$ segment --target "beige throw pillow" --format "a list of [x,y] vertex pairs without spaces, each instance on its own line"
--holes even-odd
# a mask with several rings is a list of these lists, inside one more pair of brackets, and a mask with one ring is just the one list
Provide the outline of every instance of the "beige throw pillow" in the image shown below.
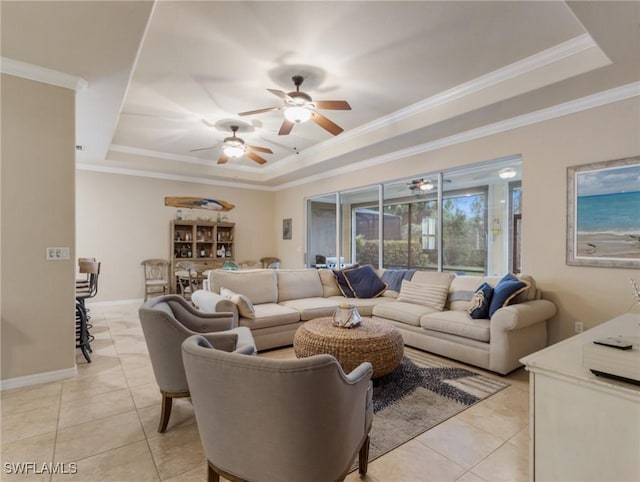
[[430,307],[440,311],[444,309],[448,294],[448,286],[437,285],[433,284],[421,284],[403,279],[397,301],[401,301],[418,304]]
[[237,306],[240,316],[246,318],[255,319],[255,310],[253,305],[251,301],[245,296],[234,292],[221,286],[220,291],[220,295],[226,299],[230,300]]

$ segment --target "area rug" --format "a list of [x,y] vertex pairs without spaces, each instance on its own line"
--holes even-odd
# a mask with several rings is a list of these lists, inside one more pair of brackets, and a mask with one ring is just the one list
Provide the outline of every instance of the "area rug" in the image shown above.
[[466,369],[449,366],[413,351],[406,354],[398,368],[390,374],[373,381],[373,394],[374,416],[372,429],[370,433],[371,441],[369,459],[371,461],[479,402],[509,386],[507,383],[493,379]]

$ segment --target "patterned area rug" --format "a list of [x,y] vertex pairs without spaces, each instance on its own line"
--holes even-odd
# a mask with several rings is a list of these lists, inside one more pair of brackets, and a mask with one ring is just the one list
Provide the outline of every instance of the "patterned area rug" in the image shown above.
[[494,380],[469,370],[449,366],[412,351],[404,357],[399,367],[392,373],[373,381],[374,418],[371,434],[369,461],[373,460],[475,404],[509,386],[508,383]]

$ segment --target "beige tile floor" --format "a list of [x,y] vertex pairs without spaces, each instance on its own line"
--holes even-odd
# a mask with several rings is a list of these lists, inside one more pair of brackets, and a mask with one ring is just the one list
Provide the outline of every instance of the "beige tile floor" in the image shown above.
[[[68,481],[206,481],[206,462],[200,442],[191,404],[188,399],[176,399],[168,430],[164,435],[156,433],[160,410],[160,399],[137,315],[137,305],[92,307],[93,361],[90,365],[77,352],[78,374],[76,378],[30,387],[1,392],[2,456],[1,480]],[[525,370],[521,369],[505,377],[510,387],[448,420],[370,463],[365,481],[376,482],[459,481],[528,481],[528,379]],[[72,463],[76,464],[76,474],[44,474],[24,476],[9,474],[5,463],[36,462],[40,470],[45,462],[70,472]],[[293,357],[292,348],[265,352],[262,356]],[[361,480],[356,471],[346,478],[350,482]]]

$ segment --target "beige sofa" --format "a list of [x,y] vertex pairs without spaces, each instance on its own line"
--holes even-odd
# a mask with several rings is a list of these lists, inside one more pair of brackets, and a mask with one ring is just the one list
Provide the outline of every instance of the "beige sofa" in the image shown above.
[[[467,311],[472,294],[484,281],[494,287],[502,277],[455,276],[451,274],[428,271],[416,271],[410,281],[416,285],[442,286],[445,291],[446,301],[443,310],[422,304],[420,300],[406,301],[402,291],[387,290],[380,296],[373,298],[347,298],[343,296],[333,272],[327,269],[309,269],[287,270],[260,269],[232,271],[214,270],[209,273],[209,290],[199,290],[192,295],[192,302],[203,312],[233,312],[238,325],[250,328],[258,350],[291,345],[296,330],[304,321],[323,316],[330,316],[341,303],[355,304],[362,315],[391,323],[400,330],[406,345],[451,358],[499,373],[505,374],[521,366],[519,359],[547,346],[546,321],[556,313],[556,306],[549,301],[541,299],[541,294],[532,277],[524,275],[518,277],[529,284],[529,288],[513,300],[513,304],[498,309],[490,319],[472,319]],[[381,277],[384,270],[376,270]]]

